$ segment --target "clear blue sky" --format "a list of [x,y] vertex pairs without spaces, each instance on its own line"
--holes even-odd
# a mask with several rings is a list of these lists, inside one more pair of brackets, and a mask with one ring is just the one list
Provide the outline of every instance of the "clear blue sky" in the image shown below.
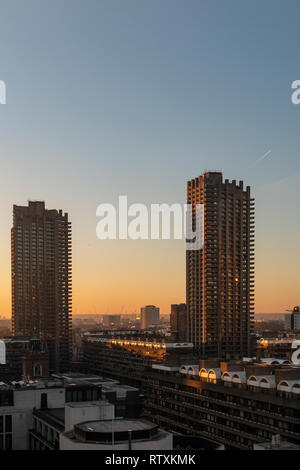
[[[222,170],[225,178],[242,179],[252,187],[257,203],[257,294],[258,311],[279,311],[297,302],[297,289],[291,264],[299,263],[299,233],[300,174],[299,141],[300,107],[291,104],[291,82],[300,78],[300,1],[256,0],[63,0],[1,0],[0,5],[0,79],[7,83],[7,106],[0,105],[0,149],[1,161],[0,184],[0,255],[2,259],[0,277],[3,287],[0,297],[0,314],[9,313],[9,232],[13,203],[24,204],[28,198],[46,200],[47,206],[69,210],[74,227],[74,307],[80,311],[106,310],[100,296],[95,296],[91,307],[92,287],[80,283],[82,272],[87,276],[92,262],[94,273],[102,284],[106,276],[99,266],[110,261],[110,268],[119,274],[116,285],[121,284],[129,261],[138,265],[133,248],[126,256],[127,245],[119,246],[118,258],[109,258],[106,250],[95,237],[95,207],[102,202],[114,202],[120,194],[127,194],[129,200],[141,202],[184,202],[186,180],[201,174],[205,169]],[[159,303],[163,296],[158,286],[168,274],[167,267],[171,258],[180,272],[161,303],[163,311],[167,311],[166,305],[176,300],[171,294],[179,290],[184,297],[184,254],[181,244],[144,246],[155,273],[161,252],[169,252],[164,269],[153,279],[153,298],[145,298],[145,303]],[[272,287],[277,291],[281,285],[287,296],[265,304],[263,297],[268,288],[268,298],[272,299]],[[135,309],[134,295],[120,303],[120,308]],[[108,312],[110,301],[108,297],[105,301]],[[268,157],[258,160],[270,150]]]

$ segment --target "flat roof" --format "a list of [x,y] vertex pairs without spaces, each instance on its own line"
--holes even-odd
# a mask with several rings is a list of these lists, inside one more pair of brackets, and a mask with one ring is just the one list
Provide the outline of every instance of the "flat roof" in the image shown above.
[[152,368],[155,369],[163,370],[173,372],[179,371],[180,368],[177,366],[170,366],[163,364],[152,364]]
[[152,423],[149,421],[142,419],[113,419],[115,420],[95,421],[91,421],[83,423],[76,425],[77,428],[87,432],[111,433],[113,428],[114,432],[139,431],[149,431],[158,427],[157,424]]
[[65,412],[64,408],[51,408],[53,409],[37,410],[42,414],[44,414],[48,416],[48,415],[61,421],[64,423],[65,417]]
[[257,444],[258,446],[262,447],[267,450],[298,450],[300,449],[300,445],[285,441],[282,441],[278,444],[273,444],[270,442],[261,443]]
[[55,428],[59,431],[64,431],[65,427],[65,409],[63,408],[52,408],[50,409],[44,409],[34,410],[34,411],[33,415],[48,423],[50,425]]
[[64,405],[73,408],[80,408],[93,407],[98,406],[96,407],[103,406],[112,406],[112,404],[105,400],[101,400],[97,401],[91,401],[73,402],[68,402]]
[[130,391],[138,391],[139,389],[135,387],[129,385],[121,384],[115,384],[109,385],[111,384],[105,384],[102,390],[105,391],[109,390],[110,391],[119,391],[123,390]]
[[3,381],[0,382],[0,388],[2,389],[13,390],[17,392],[26,390],[55,389],[53,388],[60,389],[65,389],[64,384],[57,379],[55,380],[47,378],[45,379],[34,380],[27,382],[21,381],[16,381],[14,380],[5,382]]

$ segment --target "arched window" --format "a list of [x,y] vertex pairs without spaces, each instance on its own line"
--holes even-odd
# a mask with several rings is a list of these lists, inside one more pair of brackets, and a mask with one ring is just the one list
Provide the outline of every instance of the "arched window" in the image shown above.
[[281,386],[289,387],[289,386],[288,382],[284,381],[282,381],[278,384]]
[[216,374],[214,370],[210,370],[208,373],[208,380],[211,382],[216,383]]
[[34,372],[34,377],[41,377],[42,375],[42,366],[38,363],[34,365],[33,374]]
[[231,375],[227,372],[224,372],[223,375],[223,377],[225,377],[229,378],[230,376]]

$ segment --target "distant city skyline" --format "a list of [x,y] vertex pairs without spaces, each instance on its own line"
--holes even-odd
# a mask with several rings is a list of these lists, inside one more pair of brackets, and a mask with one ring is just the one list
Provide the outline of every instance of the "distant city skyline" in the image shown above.
[[96,236],[96,207],[103,202],[116,203],[119,195],[127,194],[129,203],[185,203],[186,182],[207,170],[222,171],[224,178],[242,180],[251,187],[256,204],[255,223],[255,312],[284,313],[286,309],[299,304],[300,163],[299,154],[299,133],[300,107],[291,102],[291,84],[300,77],[298,58],[300,3],[294,0],[286,4],[278,0],[243,2],[236,0],[202,2],[190,0],[189,5],[179,0],[125,0],[89,0],[88,4],[79,0],[53,0],[49,2],[11,0],[1,5],[0,28],[1,79],[6,83],[6,104],[0,107],[1,196],[0,203],[0,315],[11,316],[10,229],[13,204],[26,205],[28,199],[45,201],[47,208],[62,208],[69,213],[73,229],[73,313],[137,313],[142,305],[155,304],[164,313],[170,313],[170,305],[185,302],[185,250],[183,241],[150,240],[146,241],[121,240],[99,241]]

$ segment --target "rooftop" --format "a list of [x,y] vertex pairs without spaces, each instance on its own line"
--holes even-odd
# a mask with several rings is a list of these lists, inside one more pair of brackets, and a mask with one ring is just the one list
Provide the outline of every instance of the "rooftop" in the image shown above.
[[54,378],[48,378],[44,379],[24,381],[20,380],[19,382],[14,380],[5,382],[0,380],[0,389],[13,390],[33,390],[37,389],[56,388],[64,388],[63,382]]
[[65,427],[65,408],[52,408],[50,409],[46,409],[34,410],[33,414],[47,423],[51,425],[57,429],[61,431],[64,431]]
[[111,433],[113,429],[114,433],[120,432],[137,431],[148,431],[156,429],[158,426],[146,420],[142,419],[113,419],[113,428],[112,427],[112,420],[96,421],[92,421],[80,424],[75,427],[87,432]]
[[236,387],[254,392],[260,392],[264,389],[268,389],[268,393],[272,393],[280,397],[287,399],[300,400],[300,366],[288,363],[282,360],[273,361],[270,357],[270,361],[260,362],[254,358],[252,361],[233,361],[225,362],[214,360],[199,360],[199,364],[184,363],[179,367],[168,367],[165,365],[152,364],[152,371],[160,370],[165,374],[177,376],[181,376],[185,375],[186,378],[214,384],[220,386],[227,386]]
[[70,402],[66,403],[66,406],[68,406],[72,408],[80,408],[85,407],[83,408],[92,407],[90,408],[97,406],[97,407],[104,406],[111,406],[111,405],[108,401],[104,400],[97,400],[99,401],[79,402]]
[[300,450],[300,445],[285,441],[281,441],[280,443],[276,444],[275,444],[271,442],[260,443],[256,445],[254,449],[257,447],[259,448],[263,448],[260,450]]

